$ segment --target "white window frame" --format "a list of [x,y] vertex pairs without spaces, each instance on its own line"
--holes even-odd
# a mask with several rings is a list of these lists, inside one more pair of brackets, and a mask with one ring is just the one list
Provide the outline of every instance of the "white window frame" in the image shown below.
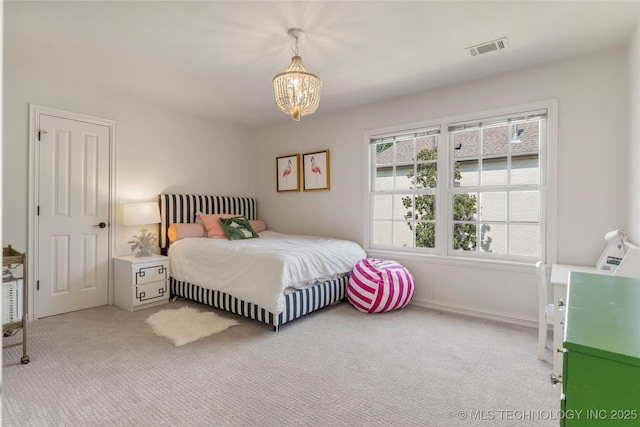
[[[439,163],[440,150],[442,149],[442,129],[438,126],[427,126],[425,127],[410,129],[405,132],[401,132],[403,136],[411,134],[418,134],[423,133],[426,135],[437,133],[438,143],[437,147],[438,151],[438,160],[436,163],[438,166],[438,174],[437,178],[438,184],[438,188],[419,189],[409,190],[381,190],[375,194],[382,195],[386,194],[394,196],[398,193],[405,194],[412,194],[413,196],[429,194],[438,197],[439,189],[442,184],[442,180],[446,178],[440,170]],[[423,248],[409,247],[404,249],[403,252],[436,253],[438,245],[436,243],[436,248]],[[391,135],[383,134],[377,134],[375,139],[385,139],[390,136],[399,136],[397,132]],[[370,161],[369,168],[371,178],[376,172],[376,166]],[[399,246],[378,245],[377,247],[389,250],[393,250]],[[373,212],[373,206],[374,202],[373,197],[369,197],[369,212]],[[394,158],[393,165],[394,169],[399,165],[395,157],[397,153],[394,150]],[[373,150],[373,145],[368,143],[369,153],[370,157]],[[436,206],[437,214],[436,218],[439,218],[439,206]],[[374,222],[370,217],[369,226]],[[417,160],[414,160],[413,164],[416,165]],[[400,221],[404,223],[406,220]]]
[[[541,138],[539,161],[541,170],[540,183],[540,224],[541,254],[540,259],[549,264],[556,262],[557,229],[557,99],[536,102],[476,112],[430,120],[368,130],[364,131],[364,171],[365,175],[364,198],[365,202],[363,243],[365,250],[378,253],[387,252],[391,254],[412,254],[421,257],[441,257],[449,259],[470,259],[482,261],[529,263],[534,261],[534,257],[528,257],[459,251],[453,251],[451,242],[452,216],[450,209],[454,195],[449,187],[453,150],[449,143],[448,125],[463,122],[486,118],[510,115],[520,112],[547,109],[546,138]],[[417,129],[436,127],[441,127],[438,146],[438,179],[436,215],[437,240],[435,249],[390,247],[373,244],[372,231],[373,193],[372,189],[375,166],[372,159],[371,139],[398,133],[412,132]]]

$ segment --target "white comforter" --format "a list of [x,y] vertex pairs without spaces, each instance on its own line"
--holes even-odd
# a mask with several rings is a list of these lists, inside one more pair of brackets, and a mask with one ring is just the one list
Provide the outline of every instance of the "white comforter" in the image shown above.
[[351,271],[355,264],[366,257],[364,250],[357,244],[350,241],[310,236],[283,234],[267,230],[259,234],[259,238],[231,241],[224,239],[196,238],[185,238],[172,243],[169,251],[171,274],[176,280],[188,282],[199,286],[224,292],[242,300],[253,303],[275,314],[282,312],[284,307],[284,293],[303,288],[341,276]]

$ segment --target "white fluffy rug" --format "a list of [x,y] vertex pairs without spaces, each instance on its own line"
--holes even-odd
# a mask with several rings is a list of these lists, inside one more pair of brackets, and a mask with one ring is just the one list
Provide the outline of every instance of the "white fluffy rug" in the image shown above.
[[237,325],[238,321],[221,317],[212,312],[201,312],[191,307],[185,307],[178,309],[168,309],[157,312],[149,316],[146,321],[152,328],[156,335],[167,338],[173,342],[177,346],[181,346],[211,335],[225,330],[232,326]]

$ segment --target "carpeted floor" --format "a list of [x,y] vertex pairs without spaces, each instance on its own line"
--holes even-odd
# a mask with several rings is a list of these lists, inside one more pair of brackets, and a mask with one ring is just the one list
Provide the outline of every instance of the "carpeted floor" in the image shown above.
[[134,313],[108,306],[43,319],[29,323],[29,365],[20,365],[20,347],[3,350],[2,425],[7,426],[442,426],[556,426],[561,389],[550,386],[551,354],[547,349],[547,361],[536,360],[536,329],[433,311],[412,306],[397,312],[374,315],[359,313],[347,303],[332,306],[288,324],[276,334],[266,325],[226,313],[221,314],[239,320],[240,324],[222,332],[181,347],[155,335],[145,321],[150,314],[165,308],[177,308],[188,305],[204,310],[214,310],[185,300]]

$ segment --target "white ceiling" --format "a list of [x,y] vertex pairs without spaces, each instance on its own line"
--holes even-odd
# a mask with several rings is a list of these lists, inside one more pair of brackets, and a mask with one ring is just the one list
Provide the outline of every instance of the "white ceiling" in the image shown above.
[[[589,52],[625,45],[638,22],[640,1],[296,1],[175,1],[145,1],[4,1],[4,62],[103,87],[112,93],[119,93],[195,115],[233,121],[253,127],[285,122],[290,119],[275,106],[271,81],[274,75],[284,70],[290,63],[292,41],[287,34],[288,28],[301,27],[307,34],[299,47],[306,69],[323,79],[322,97],[316,115],[392,98]],[[464,48],[502,37],[508,37],[510,48],[473,57]]]

